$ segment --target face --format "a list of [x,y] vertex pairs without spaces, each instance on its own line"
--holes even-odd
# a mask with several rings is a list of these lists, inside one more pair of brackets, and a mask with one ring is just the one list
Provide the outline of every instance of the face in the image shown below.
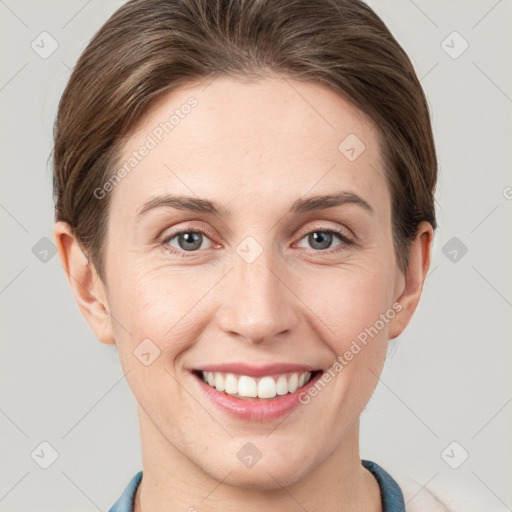
[[119,167],[131,168],[108,192],[111,203],[105,257],[105,281],[100,293],[108,313],[98,336],[103,342],[115,342],[129,384],[138,402],[143,444],[157,446],[161,456],[178,458],[214,478],[253,488],[292,484],[321,465],[328,457],[357,443],[358,418],[374,389],[384,362],[388,339],[398,334],[408,313],[399,301],[407,280],[398,268],[393,246],[390,197],[375,125],[344,99],[322,85],[270,78],[250,83],[224,78],[175,90],[158,100],[126,142]]

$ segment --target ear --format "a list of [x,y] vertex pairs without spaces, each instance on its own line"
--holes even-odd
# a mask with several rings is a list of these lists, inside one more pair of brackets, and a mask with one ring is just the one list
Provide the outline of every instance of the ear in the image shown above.
[[107,299],[106,290],[93,265],[89,261],[67,223],[59,221],[54,224],[54,236],[58,250],[59,258],[64,269],[73,294],[82,313],[95,335],[102,343],[109,344],[115,343],[111,326]]
[[433,228],[429,222],[423,221],[418,227],[416,236],[409,249],[409,261],[407,269],[400,276],[398,287],[398,297],[395,301],[395,304],[399,303],[402,307],[390,323],[389,335],[391,339],[395,338],[400,335],[409,323],[414,313],[419,302],[423,287],[423,284],[430,266],[431,253],[433,237]]

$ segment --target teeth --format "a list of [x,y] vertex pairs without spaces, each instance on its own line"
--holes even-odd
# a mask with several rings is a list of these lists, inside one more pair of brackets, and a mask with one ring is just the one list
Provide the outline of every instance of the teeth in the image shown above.
[[272,377],[264,377],[259,381],[258,386],[258,394],[257,392],[259,398],[271,398],[275,397],[277,393],[276,390],[276,383]]
[[286,395],[288,392],[288,384],[286,376],[283,375],[278,378],[276,385],[276,393],[279,395]]
[[224,391],[225,387],[225,383],[224,376],[220,373],[217,372],[215,375],[215,379],[214,384],[215,382],[215,388],[220,391]]
[[249,397],[258,397],[258,386],[256,381],[254,378],[247,376],[241,376],[238,381],[238,394],[242,396]]
[[236,378],[233,374],[229,374],[226,376],[225,383],[225,389],[224,391],[228,394],[233,395],[238,393],[238,381]]
[[311,377],[311,372],[285,374],[277,376],[266,376],[259,379],[244,375],[235,375],[231,373],[226,374],[219,372],[201,372],[204,381],[219,391],[223,391],[227,394],[240,397],[269,399],[273,398],[277,395],[284,395],[294,392],[308,382]]
[[297,390],[298,386],[298,375],[299,374],[296,373],[292,374],[288,382],[288,388],[289,392],[294,392]]

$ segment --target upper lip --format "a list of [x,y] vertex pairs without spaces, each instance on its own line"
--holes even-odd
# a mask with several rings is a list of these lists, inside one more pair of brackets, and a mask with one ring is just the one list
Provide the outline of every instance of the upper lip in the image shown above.
[[312,372],[320,369],[307,365],[288,363],[274,363],[266,365],[256,366],[241,362],[232,362],[234,363],[213,364],[201,366],[196,368],[197,371],[230,373],[255,377],[260,377],[290,372]]

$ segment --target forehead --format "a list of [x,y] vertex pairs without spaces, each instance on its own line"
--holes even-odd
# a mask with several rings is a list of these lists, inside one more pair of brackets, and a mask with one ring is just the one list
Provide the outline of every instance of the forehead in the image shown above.
[[[123,177],[112,192],[112,201],[128,215],[132,217],[134,207],[151,196],[170,192],[214,199],[265,199],[268,205],[274,200],[284,202],[289,193],[291,201],[308,193],[325,193],[334,187],[341,190],[356,190],[364,195],[384,199],[388,197],[376,127],[370,119],[337,93],[323,85],[282,78],[269,78],[250,82],[226,77],[186,85],[163,95],[148,111],[125,143],[117,168],[124,167]],[[124,199],[121,203],[115,198],[121,195]]]

